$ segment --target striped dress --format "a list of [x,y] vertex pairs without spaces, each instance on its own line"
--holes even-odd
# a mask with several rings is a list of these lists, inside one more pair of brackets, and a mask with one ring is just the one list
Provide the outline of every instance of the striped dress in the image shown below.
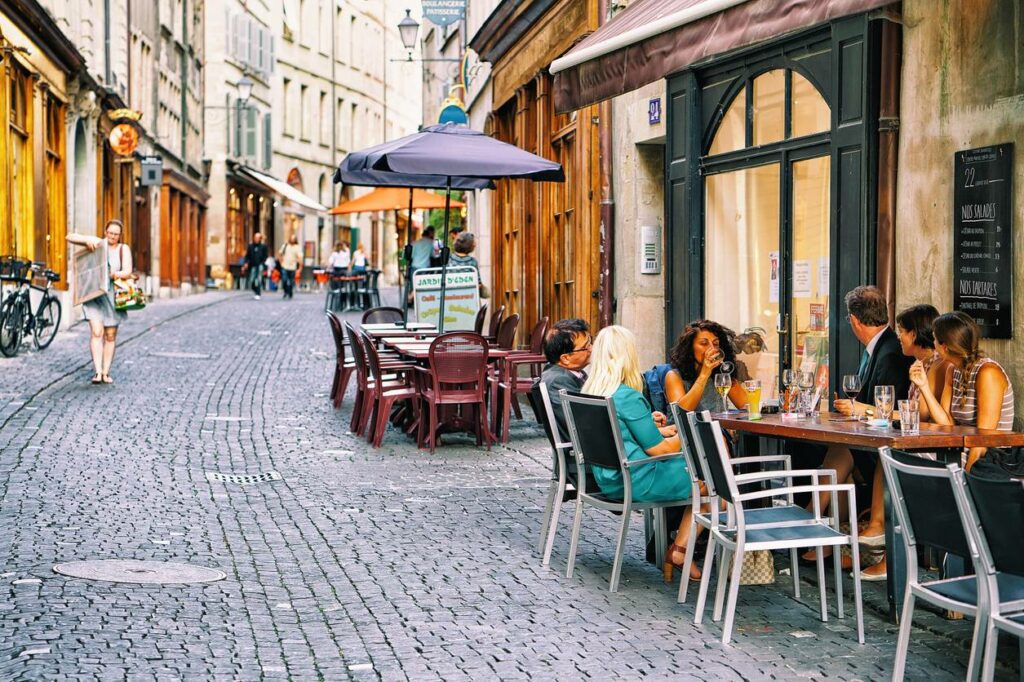
[[[964,389],[960,389],[960,379],[963,371],[954,367],[953,384],[953,392],[951,406],[951,415],[957,425],[976,426],[977,416],[976,394],[975,389],[978,372],[985,364],[995,364],[1007,379],[1008,384],[1003,396],[1002,405],[997,430],[1004,431],[1012,431],[1014,416],[1014,395],[1012,386],[1003,368],[993,360],[983,359],[974,365]],[[964,403],[960,404],[961,396],[965,396]]]

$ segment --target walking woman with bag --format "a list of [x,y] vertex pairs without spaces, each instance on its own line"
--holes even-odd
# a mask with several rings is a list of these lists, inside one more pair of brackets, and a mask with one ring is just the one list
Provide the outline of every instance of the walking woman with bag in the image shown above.
[[[114,384],[110,371],[115,352],[117,331],[120,324],[127,316],[126,312],[116,310],[113,303],[114,289],[112,281],[108,293],[83,303],[84,315],[90,326],[90,347],[94,368],[93,384]],[[133,278],[133,261],[131,252],[127,245],[121,243],[123,224],[117,220],[111,220],[106,225],[105,236],[109,274],[112,280]],[[96,236],[73,233],[66,236],[69,243],[85,246],[90,251],[94,251],[104,243],[104,239]]]

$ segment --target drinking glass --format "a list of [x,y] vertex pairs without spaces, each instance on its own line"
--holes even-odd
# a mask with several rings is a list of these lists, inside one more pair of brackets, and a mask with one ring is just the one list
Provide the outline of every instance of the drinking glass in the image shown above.
[[732,385],[732,377],[727,373],[721,372],[714,375],[714,383],[716,390],[720,396],[722,401],[722,413],[728,413],[729,411],[726,396]]
[[[850,401],[853,401],[860,392],[862,388],[862,384],[860,376],[857,374],[849,374],[842,377],[842,390]],[[859,418],[853,415],[850,420],[856,420]]]
[[752,379],[743,382],[743,386],[748,402],[748,416],[750,420],[757,420],[761,419],[761,382],[757,379]]
[[714,349],[707,350],[705,354],[704,363],[708,364],[712,364],[720,360],[724,360],[725,355],[721,349],[717,348],[712,348]]
[[900,425],[901,433],[905,435],[917,435],[920,430],[920,416],[918,400],[914,399],[898,401],[900,420]]
[[783,411],[788,412],[793,412],[793,407],[791,404],[796,382],[796,372],[792,369],[784,369],[781,376],[784,389]]
[[879,418],[888,421],[894,407],[894,388],[891,384],[890,385],[876,386],[874,398],[875,405]]
[[815,373],[811,371],[800,371],[797,375],[797,381],[800,392],[799,399],[800,403],[800,407],[799,411],[805,416],[812,416],[813,408],[813,390],[815,383]]

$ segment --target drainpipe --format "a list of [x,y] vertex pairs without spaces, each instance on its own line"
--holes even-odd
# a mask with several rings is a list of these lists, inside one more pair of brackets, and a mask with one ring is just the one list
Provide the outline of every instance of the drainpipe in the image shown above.
[[187,102],[189,82],[189,59],[187,47],[189,43],[188,30],[188,0],[183,0],[182,25],[182,52],[180,73],[182,78],[181,86],[181,101],[180,105],[181,115],[181,167],[183,174],[187,175],[187,169],[188,165],[187,156],[188,103]]
[[[599,323],[602,328],[613,324],[615,308],[613,284],[614,268],[614,227],[615,213],[612,168],[612,100],[605,100],[598,105],[599,117],[599,171],[601,196],[600,217],[599,306]],[[599,27],[608,21],[610,11],[609,0],[599,0]]]
[[111,54],[111,5],[110,0],[104,0],[104,49],[105,85],[107,88],[111,87],[112,77]]
[[877,285],[886,295],[890,323],[894,319],[896,302],[895,222],[896,218],[896,186],[897,180],[901,52],[901,25],[885,20],[881,28],[881,75],[879,115],[877,235],[876,250],[876,275]]

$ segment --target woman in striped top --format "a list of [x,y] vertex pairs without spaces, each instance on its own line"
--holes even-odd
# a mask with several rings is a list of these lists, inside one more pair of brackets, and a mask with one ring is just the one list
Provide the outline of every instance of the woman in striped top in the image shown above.
[[[978,345],[980,332],[973,319],[960,311],[939,316],[932,325],[936,348],[943,359],[952,365],[946,372],[941,398],[937,399],[928,382],[926,374],[918,362],[911,369],[911,381],[921,390],[921,397],[927,404],[933,420],[936,424],[974,426],[983,429],[1012,430],[1014,415],[1014,398],[1013,389],[1005,370],[995,361],[985,357]],[[968,454],[966,468],[970,469],[985,452],[986,448],[972,448]]]

